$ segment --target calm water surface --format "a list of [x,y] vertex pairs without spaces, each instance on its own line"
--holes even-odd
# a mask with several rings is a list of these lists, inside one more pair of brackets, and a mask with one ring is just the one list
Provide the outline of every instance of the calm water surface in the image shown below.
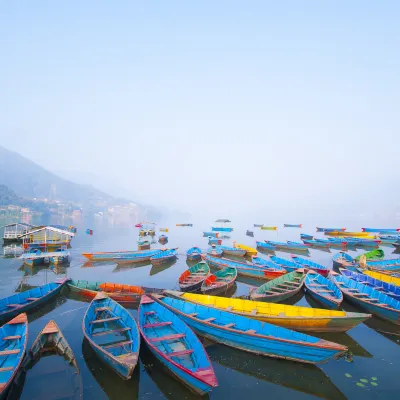
[[[204,342],[220,385],[208,396],[213,399],[274,398],[304,399],[309,398],[341,399],[350,398],[377,399],[395,398],[400,395],[400,330],[394,325],[372,318],[345,334],[321,334],[317,336],[348,346],[351,352],[348,357],[330,361],[318,367],[252,355],[210,342]],[[66,225],[73,224],[78,227],[78,232],[72,243],[70,265],[66,268],[51,269],[25,267],[18,258],[0,258],[0,296],[4,297],[27,285],[38,286],[66,275],[74,279],[94,280],[162,288],[178,289],[177,278],[187,268],[185,251],[192,246],[207,247],[207,239],[202,237],[202,231],[209,230],[212,221],[198,224],[191,228],[180,228],[163,222],[158,227],[168,227],[169,247],[178,247],[180,255],[176,262],[165,267],[153,267],[149,264],[140,266],[128,265],[120,267],[113,263],[87,263],[80,253],[95,251],[130,250],[136,248],[138,229],[133,227],[136,221],[113,221],[106,218],[98,219],[31,221],[35,223],[58,223]],[[56,321],[74,351],[81,373],[84,399],[193,399],[198,398],[168,374],[164,368],[142,344],[140,362],[131,381],[123,381],[99,361],[83,336],[81,325],[83,316],[88,305],[82,297],[74,296],[65,288],[60,296],[29,316],[29,347],[50,318]],[[59,398],[68,398],[74,389],[64,383],[72,381],[71,372],[61,357],[51,356],[43,359],[27,372],[20,396],[24,399],[40,398],[45,399],[46,386]],[[234,239],[239,243],[255,246],[255,240],[299,240],[300,233],[315,233],[315,223],[301,228],[282,228],[278,231],[261,231],[250,224],[233,224],[235,231],[223,243],[230,245]],[[325,251],[311,250],[308,255],[315,261],[331,267],[332,257],[337,250]],[[236,285],[233,296],[239,296],[248,294],[251,281],[241,280]],[[287,303],[305,306],[316,306],[308,296],[300,295]],[[389,247],[382,247],[389,258],[397,257]],[[247,228],[255,232],[254,239],[244,235]],[[94,230],[93,237],[84,233],[88,227]],[[360,311],[345,303],[343,309]],[[277,255],[289,258],[290,254],[277,251]],[[136,317],[136,309],[131,309],[132,314]],[[359,229],[359,225],[348,228]]]

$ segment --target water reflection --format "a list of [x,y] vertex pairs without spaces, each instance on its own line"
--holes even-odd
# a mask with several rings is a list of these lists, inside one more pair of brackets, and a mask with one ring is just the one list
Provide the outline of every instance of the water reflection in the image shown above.
[[[313,395],[321,398],[333,400],[346,399],[344,395],[332,382],[325,374],[322,370],[313,365],[303,364],[287,361],[278,360],[271,358],[258,356],[216,344],[212,346],[207,347],[208,354],[211,360],[229,369],[232,369],[246,375],[301,392]],[[226,377],[220,376],[218,377],[221,382],[225,379],[229,379],[229,370]]]
[[88,341],[85,338],[82,343],[82,353],[86,364],[92,375],[109,399],[116,399],[120,400],[129,399],[129,400],[138,399],[139,395],[140,366],[138,363],[130,380],[125,380],[122,379],[99,359],[90,345]]
[[153,276],[171,267],[175,264],[176,264],[177,260],[176,259],[169,262],[161,264],[162,265],[154,265],[150,270],[150,276]]

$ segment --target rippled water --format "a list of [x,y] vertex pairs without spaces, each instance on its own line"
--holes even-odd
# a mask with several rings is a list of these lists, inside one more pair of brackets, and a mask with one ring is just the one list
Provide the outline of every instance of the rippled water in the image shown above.
[[[219,387],[213,390],[209,397],[214,399],[271,398],[285,398],[298,399],[316,397],[329,399],[360,398],[366,399],[395,398],[400,392],[399,366],[400,360],[400,329],[393,325],[374,318],[344,334],[318,334],[323,338],[349,346],[351,356],[328,362],[318,367],[253,355],[208,342],[205,345],[219,381]],[[202,230],[210,230],[210,220],[190,228],[181,228],[161,223],[158,227],[168,227],[169,247],[178,247],[180,256],[176,262],[163,267],[153,267],[149,264],[140,266],[128,265],[122,267],[112,263],[87,263],[80,253],[94,251],[132,250],[136,248],[138,228],[134,228],[135,221],[114,221],[105,219],[53,220],[52,223],[73,224],[78,227],[78,233],[72,243],[70,264],[67,268],[51,269],[38,267],[33,269],[22,265],[18,258],[0,258],[0,296],[4,297],[19,289],[21,285],[37,286],[54,280],[66,273],[70,278],[103,281],[163,288],[177,288],[177,278],[187,267],[185,253],[188,248],[195,245],[207,248],[207,239],[202,237]],[[168,373],[143,345],[141,350],[140,363],[131,381],[123,381],[99,361],[83,337],[81,326],[83,316],[88,304],[81,297],[71,294],[66,287],[60,296],[29,315],[29,347],[46,323],[52,318],[56,321],[74,352],[80,369],[85,399],[163,399],[190,399],[198,397],[186,389]],[[36,398],[46,398],[46,389],[60,397],[55,389],[64,388],[70,372],[61,357],[51,356],[39,361],[26,375],[21,395],[24,400],[33,398],[32,393],[42,394]],[[315,223],[301,228],[282,228],[278,231],[261,231],[250,224],[232,224],[235,229],[224,242],[230,245],[234,239],[239,243],[255,246],[255,240],[299,240],[300,233],[315,233]],[[326,251],[311,250],[309,255],[313,261],[332,267],[332,257],[337,250]],[[240,279],[236,285],[234,296],[246,295],[252,282]],[[287,303],[305,306],[316,306],[308,296],[299,295]],[[383,247],[388,257],[395,257],[390,247]],[[246,228],[255,232],[255,238],[245,236]],[[94,230],[93,237],[84,233],[88,227]],[[356,310],[351,306],[345,303],[344,310]],[[278,256],[289,257],[289,253],[277,252]],[[136,317],[136,310],[131,309],[132,314]],[[65,398],[72,394],[66,391]],[[359,229],[359,225],[348,228]]]

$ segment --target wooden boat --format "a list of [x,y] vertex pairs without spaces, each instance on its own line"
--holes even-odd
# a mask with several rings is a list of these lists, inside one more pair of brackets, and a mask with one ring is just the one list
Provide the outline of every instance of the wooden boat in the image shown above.
[[269,243],[267,243],[256,241],[257,249],[267,251],[273,251],[275,250],[275,246]]
[[23,254],[20,258],[23,259],[24,264],[30,266],[38,266],[43,264],[44,262],[44,258],[43,254],[41,250],[37,248],[32,248],[34,249],[30,249],[27,253]]
[[388,233],[395,232],[399,232],[400,230],[400,228],[361,228],[363,232],[368,232],[381,233],[390,232]]
[[252,257],[252,260],[253,264],[264,269],[265,269],[264,274],[264,276],[268,279],[274,279],[283,275],[287,273],[286,269],[285,269],[279,265],[269,260],[264,259],[259,257]]
[[307,274],[304,283],[306,291],[317,301],[330,308],[338,308],[343,300],[343,296],[341,292],[337,286],[330,280],[326,278],[311,269]]
[[297,294],[302,289],[304,281],[306,274],[304,269],[298,269],[298,270],[279,277],[272,280],[251,291],[250,294],[250,300],[273,302],[272,303],[283,301]]
[[193,224],[191,223],[184,223],[182,224],[176,224],[176,226],[181,227],[193,227]]
[[168,250],[164,250],[150,258],[150,262],[154,265],[159,265],[176,259],[177,255],[176,254],[176,249],[172,249]]
[[140,223],[136,224],[135,223],[135,227],[140,228],[142,228],[143,225]]
[[225,246],[219,246],[219,249],[222,250],[223,254],[238,256],[243,256],[246,254],[246,250],[244,250],[240,248]]
[[380,272],[368,270],[363,269],[361,272],[366,275],[375,279],[388,283],[393,285],[400,286],[400,277],[387,274]]
[[212,231],[217,232],[232,232],[233,230],[233,228],[229,227],[211,227]]
[[65,264],[69,262],[69,256],[67,255],[57,255],[49,257],[49,260],[50,264],[57,265]]
[[259,228],[263,227],[263,224],[253,224],[254,227],[259,227]]
[[391,267],[395,267],[394,269],[399,266],[400,266],[400,259],[388,259],[384,260],[367,260],[367,266],[370,267],[377,268],[388,269]]
[[356,237],[360,237],[371,238],[375,238],[372,236],[367,232],[352,232],[334,231],[325,231],[326,236],[327,235],[334,236]]
[[333,272],[331,277],[341,290],[346,300],[367,311],[381,318],[396,324],[400,326],[400,302],[385,294],[371,287],[339,274]]
[[352,279],[363,284],[371,287],[399,301],[400,301],[400,287],[380,280],[367,275],[366,274],[349,271],[345,269],[340,269],[340,273],[348,278]]
[[14,317],[22,312],[26,312],[39,306],[57,295],[61,290],[68,280],[69,279],[65,279],[54,282],[22,292],[14,294],[0,300],[0,322]]
[[162,232],[169,232],[169,229],[167,228],[159,228],[159,231]]
[[317,247],[329,248],[329,243],[316,240],[311,240],[303,239],[304,244],[308,246]]
[[284,224],[284,227],[289,227],[302,228],[302,224]]
[[204,305],[262,321],[270,323],[287,328],[301,331],[320,332],[345,332],[361,323],[372,315],[365,314],[305,307],[293,306],[240,299],[214,296],[207,296],[200,294],[185,293],[177,291],[165,290],[163,293],[171,297],[182,299],[194,303]]
[[177,316],[161,303],[144,295],[139,308],[139,327],[142,338],[146,343],[150,350],[159,361],[166,366],[171,373],[180,381],[191,390],[199,395],[203,395],[211,391],[218,383],[212,365],[202,344],[198,338],[182,319]]
[[168,242],[168,236],[164,235],[160,235],[158,241],[160,244],[164,244]]
[[215,257],[221,257],[223,253],[223,252],[219,247],[211,246],[206,252],[206,254]]
[[263,322],[197,304],[192,304],[181,299],[176,299],[158,295],[151,295],[153,299],[173,312],[178,316],[200,335],[218,343],[259,355],[314,364],[322,363],[347,351],[347,347],[318,338]]
[[258,252],[257,251],[256,249],[249,246],[248,246],[241,244],[234,243],[234,247],[245,251],[245,255],[250,256],[256,256]]
[[253,237],[254,237],[254,232],[249,230],[246,230],[246,236]]
[[[384,257],[384,251],[380,249],[376,249],[362,254],[366,257],[366,260],[382,260]],[[354,259],[357,263],[360,260],[361,254]]]
[[212,232],[207,231],[203,232],[203,237],[218,237],[219,235],[219,233],[217,232]]
[[193,261],[200,260],[201,258],[202,250],[198,247],[193,247],[189,249],[186,254],[187,256],[187,260]]
[[340,231],[342,232],[346,230],[346,228],[325,228],[317,227],[316,230],[318,232],[336,232]]
[[274,248],[278,249],[297,250],[307,250],[308,248],[308,246],[302,243],[296,242],[292,242],[290,241],[286,242],[268,241],[266,240],[265,242],[270,245],[274,246]]
[[[23,362],[20,372],[23,370],[23,374],[32,369],[40,360],[43,354],[57,354],[63,357],[68,364],[72,369],[70,379],[56,384],[57,389],[48,391],[44,388],[45,395],[39,393],[35,393],[32,398],[58,399],[62,398],[75,399],[82,399],[82,382],[78,365],[74,354],[70,346],[54,320],[50,320],[39,334],[32,345]],[[65,396],[67,392],[69,395]]]
[[95,298],[99,292],[105,292],[112,299],[119,302],[139,302],[142,295],[157,289],[145,288],[141,286],[136,286],[112,283],[110,282],[92,282],[84,280],[72,280],[68,282],[68,286],[71,291],[78,293],[87,298]]
[[326,277],[329,273],[330,270],[326,267],[320,264],[318,264],[309,260],[296,256],[292,256],[292,260],[297,264],[303,267],[314,270],[320,274]]
[[203,261],[201,261],[187,270],[182,273],[179,278],[179,285],[181,290],[189,292],[196,291],[200,289],[204,281],[210,274],[210,269],[207,263]]
[[211,245],[222,245],[222,239],[215,238],[213,237],[209,237],[209,239],[208,244]]
[[275,256],[270,255],[269,257],[272,262],[280,266],[289,272],[292,272],[300,268],[299,265],[294,262],[290,260],[285,259]]
[[[246,262],[236,261],[225,258],[218,258],[207,255],[204,259],[210,267],[221,269],[229,267],[236,269],[238,275],[250,277],[260,279],[272,279],[277,276],[281,275],[286,271],[282,271],[278,266],[274,266],[277,268],[271,268],[270,266],[257,264]],[[275,272],[279,270],[279,273]]]
[[149,250],[151,245],[151,242],[147,240],[143,240],[138,242],[138,248],[139,252],[141,250]]
[[339,252],[334,255],[332,259],[334,268],[346,268],[354,266],[356,264],[353,258],[348,254],[344,252]]
[[260,227],[262,231],[263,230],[276,230],[279,228],[276,226],[264,226],[264,225]]
[[217,294],[226,293],[234,284],[237,277],[237,272],[236,268],[228,267],[215,273],[209,275],[203,282],[201,286],[201,292],[205,294]]
[[[96,296],[91,303],[86,312],[84,317],[82,326],[84,335],[99,358],[123,379],[130,379],[137,364],[140,345],[140,340],[139,331],[136,322],[128,311],[118,303],[108,297],[106,293],[100,292]],[[109,338],[113,338],[115,340],[110,343]]]
[[351,245],[352,244],[357,247],[378,247],[381,242],[380,240],[371,239],[357,238],[349,238],[351,237],[347,238],[347,242]]
[[135,251],[129,251],[107,252],[83,253],[81,254],[86,258],[91,261],[119,261],[123,262],[123,261],[131,263],[145,261],[149,260],[154,255],[155,255],[162,251],[159,249],[153,249],[155,250]]
[[308,240],[312,240],[315,238],[311,235],[305,234],[300,234],[300,237],[303,241],[303,239]]
[[0,367],[0,398],[5,398],[8,390],[19,370],[26,351],[28,336],[28,322],[26,313],[22,313],[15,317],[0,328],[0,358],[1,362]]

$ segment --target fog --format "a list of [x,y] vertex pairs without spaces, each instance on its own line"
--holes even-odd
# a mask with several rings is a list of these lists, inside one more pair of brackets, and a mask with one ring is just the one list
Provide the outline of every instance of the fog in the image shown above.
[[83,181],[141,202],[200,215],[229,218],[239,215],[297,219],[318,217],[325,220],[335,220],[339,217],[371,218],[378,214],[390,220],[398,210],[399,178],[398,170],[400,83],[400,3],[394,1],[303,2],[281,1],[211,1],[193,2],[181,1],[111,2],[107,1],[31,2],[7,2],[0,5],[0,144],[71,180]]

